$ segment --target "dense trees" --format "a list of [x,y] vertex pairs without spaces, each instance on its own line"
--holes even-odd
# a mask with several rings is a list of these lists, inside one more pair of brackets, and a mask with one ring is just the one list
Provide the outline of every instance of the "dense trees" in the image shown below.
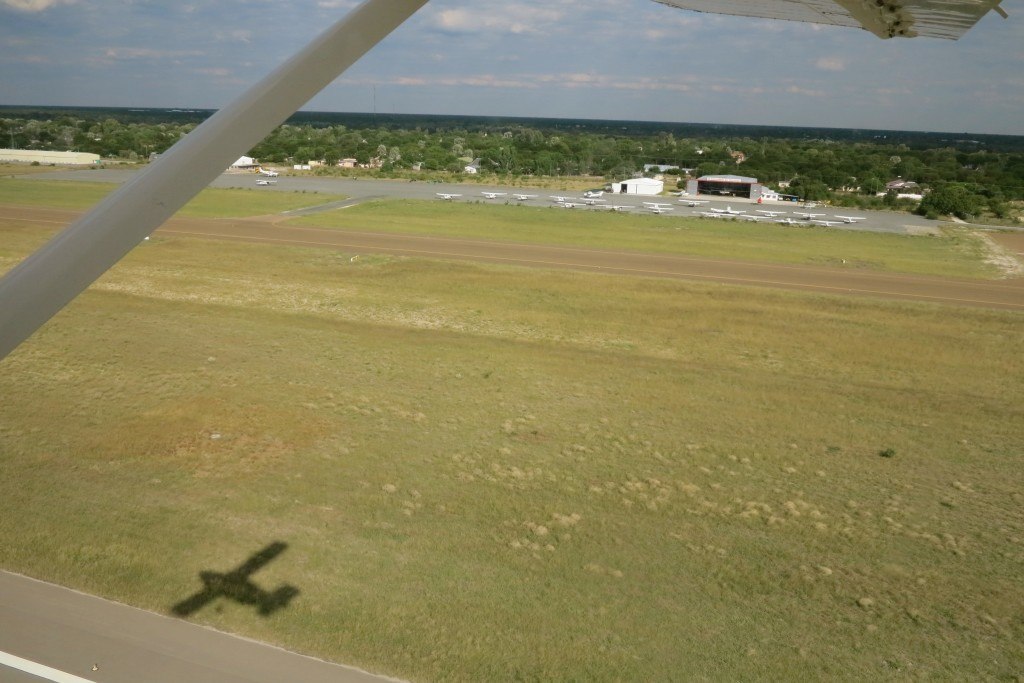
[[[476,159],[481,173],[501,175],[590,175],[619,178],[640,174],[645,163],[676,167],[693,175],[734,174],[755,177],[772,187],[787,182],[792,192],[809,199],[869,197],[885,191],[887,181],[902,178],[935,190],[921,209],[926,212],[972,215],[985,208],[1000,216],[1009,201],[1024,199],[1024,139],[1002,136],[983,136],[979,139],[951,140],[935,134],[793,129],[760,129],[732,126],[542,120],[498,120],[462,117],[383,116],[299,113],[254,147],[249,153],[267,164],[324,160],[331,165],[350,157],[365,165],[374,161],[388,173],[416,167],[428,172],[457,172]],[[167,149],[194,128],[209,112],[98,110],[33,110],[0,109],[0,145],[29,149],[78,150],[116,158],[143,159]]]

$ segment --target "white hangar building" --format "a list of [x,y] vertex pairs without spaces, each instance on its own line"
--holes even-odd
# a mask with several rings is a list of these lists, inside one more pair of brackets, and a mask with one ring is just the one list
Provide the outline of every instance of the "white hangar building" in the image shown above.
[[660,180],[656,180],[648,178],[635,178],[619,182],[611,183],[612,192],[618,194],[629,194],[653,196],[659,195],[664,189],[664,182]]
[[99,155],[88,153],[47,151],[37,150],[0,149],[0,161],[27,163],[38,163],[42,165],[88,165],[97,163],[101,160]]

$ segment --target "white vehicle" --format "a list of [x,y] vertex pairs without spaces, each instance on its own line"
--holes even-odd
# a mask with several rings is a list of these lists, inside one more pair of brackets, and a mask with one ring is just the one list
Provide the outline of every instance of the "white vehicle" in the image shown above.
[[440,199],[446,201],[451,201],[462,196],[461,194],[443,193],[436,193],[436,196]]
[[730,215],[737,216],[742,214],[742,211],[738,210],[732,210],[730,205],[725,208],[726,209],[712,208],[708,210],[716,214],[725,215]]
[[271,170],[264,169],[261,167],[258,168],[258,173],[265,176],[272,177],[278,177],[279,173],[275,171]]
[[601,190],[588,190],[583,193],[583,197],[589,199],[597,199],[602,197],[605,191]]
[[537,198],[539,195],[515,194],[514,193],[513,198],[518,201],[526,201]]
[[788,212],[782,211],[757,210],[756,212],[764,215],[769,218],[775,218],[782,215],[784,215]]
[[495,199],[502,196],[506,196],[507,193],[503,192],[482,192],[481,195],[488,199]]
[[837,215],[834,217],[841,219],[844,223],[849,224],[853,224],[859,221],[866,220],[866,217],[846,216]]
[[805,220],[810,220],[814,219],[819,218],[826,214],[819,214],[798,212],[794,212],[794,214],[800,217]]
[[708,203],[708,200],[694,200],[680,199],[678,203],[684,204],[689,207],[698,207]]

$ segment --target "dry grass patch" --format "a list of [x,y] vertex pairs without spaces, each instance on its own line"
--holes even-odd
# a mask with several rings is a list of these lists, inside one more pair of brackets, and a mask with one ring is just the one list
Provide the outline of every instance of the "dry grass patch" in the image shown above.
[[[195,615],[195,620],[321,656],[417,680],[593,679],[597,680],[740,679],[1010,678],[1024,657],[1020,574],[1024,553],[1021,411],[1021,316],[995,311],[894,304],[657,280],[384,258],[356,260],[328,252],[160,237],[140,248],[7,360],[0,375],[0,565],[163,612],[196,588],[199,570],[226,571],[272,541],[288,542],[290,549],[258,575],[261,586],[294,585],[302,592],[287,608],[263,620],[249,607],[224,601]],[[4,242],[11,257],[30,248],[35,234],[11,229]]]

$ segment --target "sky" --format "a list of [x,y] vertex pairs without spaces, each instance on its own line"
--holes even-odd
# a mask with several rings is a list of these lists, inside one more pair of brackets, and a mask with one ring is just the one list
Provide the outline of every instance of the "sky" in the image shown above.
[[[688,12],[645,0],[434,0],[307,105],[304,110],[604,119],[907,130],[1024,135],[1024,1],[1003,0],[1009,19],[990,13],[958,42],[924,38],[881,40],[866,31]],[[219,108],[270,71],[358,3],[353,0],[0,0],[0,104],[177,108]]]

